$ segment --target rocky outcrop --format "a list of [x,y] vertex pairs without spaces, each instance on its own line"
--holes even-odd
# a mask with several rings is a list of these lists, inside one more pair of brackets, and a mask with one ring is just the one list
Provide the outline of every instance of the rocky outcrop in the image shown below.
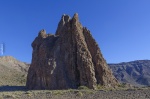
[[58,25],[58,27],[55,35],[50,34],[46,34],[46,30],[41,30],[38,35],[35,39],[32,44],[33,50],[32,58],[32,62],[28,72],[27,82],[26,84],[27,88],[32,89],[65,89],[72,88],[74,89],[79,87],[80,86],[86,86],[92,89],[95,89],[97,84],[104,85],[104,86],[113,87],[117,85],[118,83],[114,76],[113,76],[111,71],[108,67],[105,60],[104,59],[98,46],[98,45],[93,38],[89,30],[81,25],[79,21],[78,14],[75,14],[72,19],[67,15],[63,15]]

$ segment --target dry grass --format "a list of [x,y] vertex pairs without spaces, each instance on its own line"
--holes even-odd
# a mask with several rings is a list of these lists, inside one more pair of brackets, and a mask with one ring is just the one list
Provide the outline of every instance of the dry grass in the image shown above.
[[130,98],[135,99],[133,98],[138,99],[150,99],[150,89],[148,88],[141,88],[143,89],[138,90],[140,89],[134,90],[109,90],[105,91],[101,90],[89,90],[91,89],[85,90],[75,90],[71,89],[67,90],[43,90],[27,91],[20,91],[4,92],[0,92],[0,99],[50,99],[48,98],[55,99],[107,99],[105,98],[110,99],[112,99],[112,97],[115,99],[132,99]]

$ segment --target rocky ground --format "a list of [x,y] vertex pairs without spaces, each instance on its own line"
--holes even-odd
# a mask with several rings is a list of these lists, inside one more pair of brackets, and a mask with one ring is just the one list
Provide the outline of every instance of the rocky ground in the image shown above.
[[136,89],[127,89],[113,90],[109,89],[101,90],[88,90],[90,89],[82,90],[71,90],[73,89],[66,90],[39,90],[29,91],[25,89],[26,88],[22,86],[22,87],[3,86],[3,89],[1,86],[0,91],[0,99],[150,99],[150,88]]

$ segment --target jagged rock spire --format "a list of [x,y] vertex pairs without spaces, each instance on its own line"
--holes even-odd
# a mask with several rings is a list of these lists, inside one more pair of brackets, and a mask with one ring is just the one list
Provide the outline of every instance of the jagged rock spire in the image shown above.
[[58,25],[57,32],[56,30],[56,35],[60,35],[61,28],[62,29],[65,25],[65,24],[69,22],[71,18],[69,18],[71,17],[65,14],[63,15],[62,15],[61,19]]
[[38,37],[45,38],[46,38],[47,34],[46,35],[46,30],[42,29],[43,30],[39,31]]
[[[78,15],[77,13],[73,16],[72,20],[68,15],[63,15],[59,23],[56,33],[56,35],[53,35],[45,36],[46,32],[42,31],[40,33],[40,38],[39,36],[33,41],[32,46],[33,48],[32,61],[28,74],[26,87],[30,89],[62,89],[77,88],[80,86],[86,86],[92,89],[96,88],[97,84],[103,85],[107,87],[113,87],[117,85],[118,83],[114,76],[113,76],[111,71],[108,67],[106,62],[102,55],[102,54],[98,45],[92,36],[89,30],[80,24]],[[41,37],[45,37],[43,38],[41,40]]]
[[72,19],[76,19],[74,20],[79,21],[78,13],[75,13]]

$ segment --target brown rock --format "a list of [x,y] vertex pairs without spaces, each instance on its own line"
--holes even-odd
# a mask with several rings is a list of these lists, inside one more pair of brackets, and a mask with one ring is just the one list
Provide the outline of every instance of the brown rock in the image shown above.
[[117,81],[108,67],[102,55],[97,43],[95,41],[90,33],[90,31],[83,27],[82,26],[79,21],[78,14],[75,14],[72,19],[67,15],[63,15],[59,23],[56,33],[56,35],[52,35],[46,34],[45,30],[43,30],[39,32],[39,36],[33,41],[32,46],[33,47],[32,62],[28,72],[27,82],[26,84],[27,88],[32,89],[62,89],[77,88],[80,86],[86,86],[92,89],[95,89],[97,84],[104,85],[109,87],[113,87],[117,85],[118,83]]

